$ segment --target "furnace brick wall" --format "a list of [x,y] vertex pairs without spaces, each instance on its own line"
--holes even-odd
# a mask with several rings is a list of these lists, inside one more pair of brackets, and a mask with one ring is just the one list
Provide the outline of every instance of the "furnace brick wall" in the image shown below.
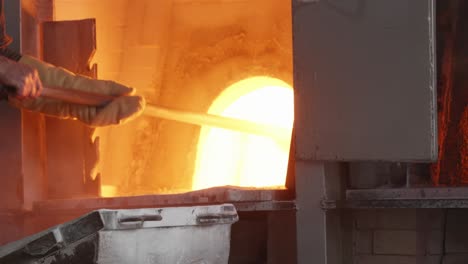
[[457,264],[468,263],[468,210],[458,209],[388,209],[386,210],[358,210],[353,212],[353,246],[353,260],[349,263],[358,264],[385,264],[389,263],[408,264],[430,264],[434,263],[451,264]]

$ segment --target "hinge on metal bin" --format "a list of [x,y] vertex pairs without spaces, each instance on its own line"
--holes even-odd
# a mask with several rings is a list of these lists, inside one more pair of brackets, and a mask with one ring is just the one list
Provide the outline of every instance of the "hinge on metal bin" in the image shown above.
[[203,225],[219,224],[236,222],[238,219],[238,215],[234,206],[232,205],[225,205],[221,207],[222,211],[218,213],[213,213],[203,214],[197,215],[196,220],[198,224]]
[[118,223],[121,228],[129,229],[130,228],[140,228],[143,226],[144,222],[159,221],[163,219],[161,215],[157,214],[152,215],[129,216],[124,216],[118,219]]
[[197,216],[197,223],[203,225],[218,224],[227,223],[231,223],[238,220],[238,214],[234,215],[212,214],[208,214],[206,215],[201,215]]
[[296,0],[297,2],[306,4],[307,3],[317,3],[321,0]]

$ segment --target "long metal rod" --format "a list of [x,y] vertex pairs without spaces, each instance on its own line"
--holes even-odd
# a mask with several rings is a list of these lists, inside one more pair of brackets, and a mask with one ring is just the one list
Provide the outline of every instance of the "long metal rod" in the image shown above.
[[[208,126],[220,128],[257,135],[270,137],[280,142],[285,142],[289,144],[291,133],[291,129],[273,125],[264,124],[243,120],[202,113],[186,111],[175,110],[148,104],[147,105],[144,114],[149,116],[186,123],[203,126]],[[73,103],[89,105],[104,105],[113,100],[113,96],[87,92],[71,89],[65,89],[61,87],[44,87],[43,91],[41,96]]]
[[[149,116],[181,122],[197,125],[215,127],[264,136],[270,137],[280,142],[285,142],[289,143],[291,135],[291,129],[278,126],[264,124],[232,118],[230,118],[202,113],[174,110],[148,104],[144,113]],[[62,87],[54,87],[46,86],[42,92],[42,97],[60,100],[71,103],[90,105],[104,105],[113,100],[112,96],[89,92],[85,92],[73,89],[66,89]],[[4,87],[0,87],[0,89],[7,89]]]
[[197,125],[216,127],[247,133],[270,137],[280,141],[286,141],[290,140],[291,130],[286,128],[272,125],[262,124],[254,122],[231,118],[208,114],[174,110],[147,104],[144,114],[149,116],[181,122]]

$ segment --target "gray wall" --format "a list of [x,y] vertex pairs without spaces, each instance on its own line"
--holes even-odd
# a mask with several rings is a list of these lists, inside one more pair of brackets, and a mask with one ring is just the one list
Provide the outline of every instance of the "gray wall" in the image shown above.
[[10,36],[13,37],[14,41],[10,47],[11,48],[15,49],[16,51],[20,51],[20,0],[7,0],[9,1],[4,1],[5,13],[6,18],[7,22],[7,31]]
[[[2,180],[2,190],[0,193],[0,210],[16,208],[21,205],[22,195],[20,190],[21,182],[21,112],[11,107],[5,102],[0,102],[0,169],[0,177]],[[8,33],[16,39],[12,47],[19,50],[19,29],[20,25],[19,20],[19,0],[9,0],[5,2],[5,12],[7,19]]]

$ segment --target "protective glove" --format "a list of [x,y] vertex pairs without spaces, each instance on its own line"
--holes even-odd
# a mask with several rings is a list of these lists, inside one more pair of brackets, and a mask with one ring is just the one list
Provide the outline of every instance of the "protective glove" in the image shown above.
[[43,87],[38,73],[35,69],[27,65],[25,65],[9,59],[3,56],[0,56],[0,82],[2,85],[11,86],[17,88],[16,92],[16,96],[20,99],[29,98],[34,98],[40,95]]
[[44,114],[64,119],[77,119],[90,126],[97,127],[102,126],[122,124],[138,116],[143,112],[145,105],[145,101],[143,97],[139,96],[132,96],[135,90],[112,81],[98,80],[92,79],[84,76],[76,75],[62,68],[51,65],[36,59],[29,56],[23,56],[18,62],[31,66],[37,70],[44,86],[54,86],[114,96],[119,96],[107,105],[98,107],[94,106],[87,106],[67,103],[62,101],[38,97],[34,99],[18,100],[14,98],[9,100],[13,105],[33,111],[37,111]]

